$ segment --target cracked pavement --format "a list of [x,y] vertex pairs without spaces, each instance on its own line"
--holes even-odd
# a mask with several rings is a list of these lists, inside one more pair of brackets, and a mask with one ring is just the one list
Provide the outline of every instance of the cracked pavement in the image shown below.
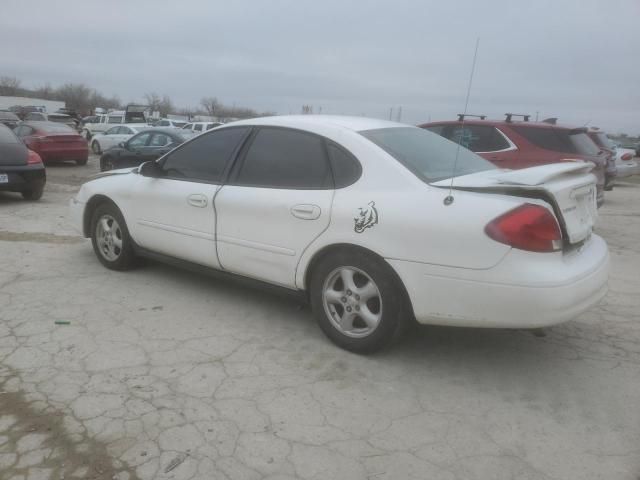
[[49,181],[42,202],[30,203],[13,194],[0,194],[0,479],[21,480],[75,478],[112,479],[427,479],[621,479],[638,480],[640,468],[640,183],[626,182],[607,194],[597,230],[610,244],[612,268],[609,293],[602,303],[573,321],[540,332],[420,327],[406,340],[380,355],[360,357],[334,347],[315,325],[308,309],[289,299],[151,262],[131,272],[119,273],[101,267],[88,242],[77,236],[66,222],[66,203],[84,177],[96,170],[95,156],[87,167],[48,166]]

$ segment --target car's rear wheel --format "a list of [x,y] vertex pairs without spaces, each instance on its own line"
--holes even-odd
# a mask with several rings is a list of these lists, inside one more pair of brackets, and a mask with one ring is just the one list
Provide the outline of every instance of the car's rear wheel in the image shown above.
[[103,156],[100,160],[100,170],[103,171],[113,170],[114,168],[113,159],[109,156]]
[[93,248],[98,258],[103,265],[110,269],[117,270],[127,270],[133,268],[135,261],[135,253],[133,247],[133,243],[130,237],[126,224],[122,215],[118,208],[113,203],[103,203],[96,208],[92,215],[91,228],[91,235]]
[[99,155],[102,153],[100,145],[98,141],[96,140],[94,140],[91,144],[91,148],[94,154]]
[[358,353],[372,353],[385,347],[402,331],[408,309],[401,285],[392,270],[383,260],[359,251],[351,251],[330,254],[323,258],[314,269],[310,284],[311,301],[314,315],[321,329],[335,344],[347,350]]
[[79,166],[83,166],[87,164],[88,162],[88,158],[83,158],[85,159],[80,159],[76,160],[76,164]]
[[82,136],[88,141],[91,140],[92,136],[90,131],[86,129],[85,128],[82,132]]
[[44,184],[32,184],[26,189],[21,192],[22,195],[25,200],[36,201],[42,197],[44,188]]

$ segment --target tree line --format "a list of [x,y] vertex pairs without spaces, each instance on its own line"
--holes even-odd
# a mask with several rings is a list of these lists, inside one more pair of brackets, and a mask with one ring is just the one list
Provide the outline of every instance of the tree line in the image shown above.
[[[24,88],[20,79],[8,76],[0,76],[0,95],[7,96],[31,97],[65,102],[67,108],[72,109],[82,115],[88,115],[94,113],[96,108],[117,109],[125,107],[118,96],[108,97],[84,84],[69,82],[55,88],[48,83],[34,89]],[[165,117],[169,114],[176,114],[191,117],[195,115],[206,115],[223,118],[247,118],[270,115],[274,112],[259,112],[250,108],[225,105],[215,97],[203,97],[197,107],[176,107],[169,95],[161,95],[155,92],[149,92],[143,95],[145,105],[148,105],[152,112],[159,112],[161,117]]]

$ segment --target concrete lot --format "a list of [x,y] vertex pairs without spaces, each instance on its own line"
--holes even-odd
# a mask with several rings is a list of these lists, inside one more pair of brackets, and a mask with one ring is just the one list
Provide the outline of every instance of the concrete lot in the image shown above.
[[380,355],[363,358],[337,349],[323,337],[307,309],[290,300],[153,263],[129,273],[110,272],[97,263],[89,242],[78,237],[66,223],[66,203],[84,177],[97,169],[95,157],[87,167],[50,166],[48,187],[41,203],[24,203],[19,196],[0,194],[0,479],[90,478],[103,479],[409,479],[639,479],[640,470],[640,184],[626,183],[607,194],[597,231],[609,241],[612,257],[611,289],[602,304],[573,321],[541,332],[422,327],[403,343]]

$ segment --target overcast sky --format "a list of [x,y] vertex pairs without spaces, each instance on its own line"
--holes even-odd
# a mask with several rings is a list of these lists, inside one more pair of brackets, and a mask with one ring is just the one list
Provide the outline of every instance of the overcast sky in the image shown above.
[[483,113],[497,118],[507,111],[559,117],[565,123],[598,125],[614,132],[640,133],[640,0],[482,0],[433,1],[425,0],[185,0],[98,0],[2,0],[0,8],[0,75],[18,76],[26,87],[38,87],[49,81],[54,87],[68,81],[85,83],[107,95],[116,95],[123,101],[141,101],[147,91],[169,95],[177,106],[197,106],[202,96],[215,96],[225,103],[284,113],[299,113],[303,104],[310,104],[324,113],[342,113],[388,118],[390,107],[402,107],[402,122],[413,123],[450,118],[462,111],[477,36],[481,40],[468,113]]

